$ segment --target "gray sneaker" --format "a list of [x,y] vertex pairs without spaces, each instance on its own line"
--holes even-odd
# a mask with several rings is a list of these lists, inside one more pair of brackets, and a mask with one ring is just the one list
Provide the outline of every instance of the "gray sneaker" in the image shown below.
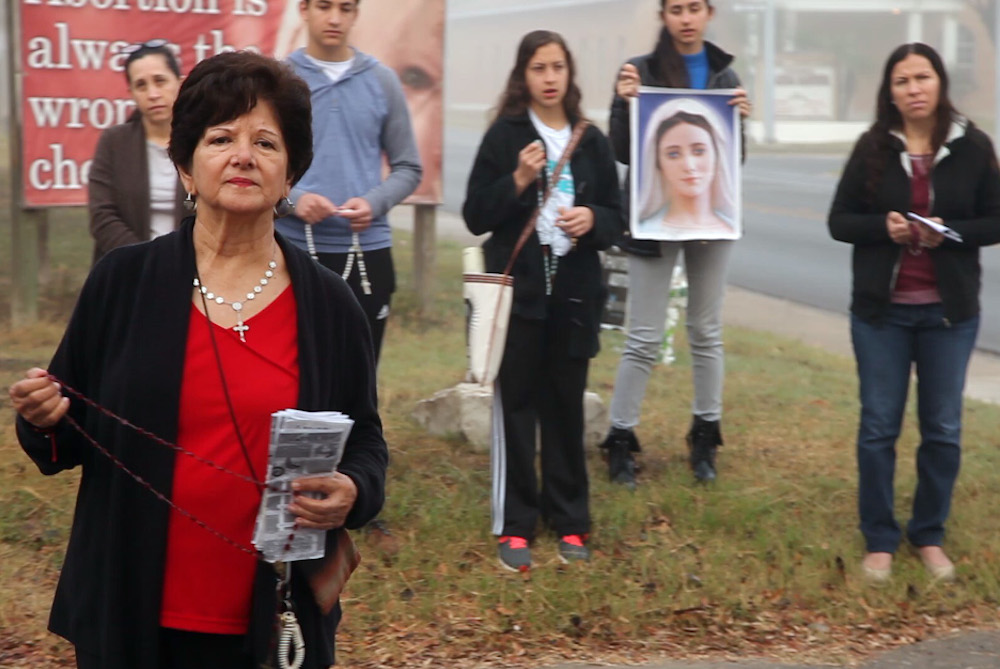
[[522,537],[512,536],[500,536],[498,546],[498,554],[501,565],[506,569],[516,572],[524,572],[529,570],[531,566],[531,554],[527,539]]
[[566,564],[573,562],[584,561],[589,561],[590,557],[590,552],[584,543],[582,535],[567,535],[560,538],[558,547],[559,557],[562,562]]

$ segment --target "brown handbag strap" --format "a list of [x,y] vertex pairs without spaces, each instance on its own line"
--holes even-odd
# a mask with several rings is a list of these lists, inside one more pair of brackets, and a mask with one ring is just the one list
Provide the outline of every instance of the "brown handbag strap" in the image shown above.
[[546,184],[542,204],[535,209],[524,228],[515,246],[509,262],[503,272],[504,275],[509,275],[516,259],[536,225],[538,217],[552,190],[558,182],[561,174],[585,131],[590,124],[589,120],[583,119],[575,125],[571,137],[556,166]]

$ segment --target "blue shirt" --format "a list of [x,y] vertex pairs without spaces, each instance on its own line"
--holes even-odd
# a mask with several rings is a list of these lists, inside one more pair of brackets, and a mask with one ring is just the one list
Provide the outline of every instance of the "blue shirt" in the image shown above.
[[710,72],[708,59],[706,50],[702,49],[699,53],[691,55],[682,54],[688,72],[690,83],[690,88],[695,89],[703,90],[707,88]]

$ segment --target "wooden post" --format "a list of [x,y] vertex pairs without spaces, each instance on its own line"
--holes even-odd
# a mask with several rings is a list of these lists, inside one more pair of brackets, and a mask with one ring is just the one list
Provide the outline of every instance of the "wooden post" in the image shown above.
[[38,242],[39,220],[45,219],[47,211],[26,211],[21,207],[22,191],[22,125],[20,115],[20,89],[19,85],[20,70],[18,16],[18,3],[10,3],[6,9],[6,28],[8,39],[8,60],[9,105],[8,144],[10,153],[9,174],[11,230],[12,278],[11,313],[13,326],[17,327],[35,322],[38,317]]
[[417,295],[418,312],[422,318],[429,310],[433,293],[433,271],[435,263],[436,243],[436,209],[435,205],[417,204],[414,208],[413,269],[414,277],[414,288]]
[[37,223],[38,263],[39,261],[38,274],[38,280],[41,286],[48,286],[51,279],[51,259],[49,239],[50,235],[49,217],[44,215]]
[[38,283],[39,257],[38,235],[39,223],[47,217],[47,210],[24,210],[17,203],[21,193],[14,192],[11,207],[12,239],[11,250],[12,254],[13,286],[11,307],[12,324],[16,327],[28,325],[38,320],[39,281]]

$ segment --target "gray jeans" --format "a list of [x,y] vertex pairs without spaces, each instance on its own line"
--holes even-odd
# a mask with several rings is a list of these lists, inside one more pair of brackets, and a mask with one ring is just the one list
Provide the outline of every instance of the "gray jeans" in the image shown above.
[[679,251],[683,246],[688,285],[688,299],[686,325],[691,352],[694,389],[692,413],[708,421],[721,419],[724,358],[722,335],[722,309],[728,264],[734,242],[727,240],[710,241],[661,242],[661,257],[629,256],[628,323],[626,345],[618,368],[611,408],[612,427],[632,430],[639,422],[640,409],[652,368],[660,358],[672,275]]

